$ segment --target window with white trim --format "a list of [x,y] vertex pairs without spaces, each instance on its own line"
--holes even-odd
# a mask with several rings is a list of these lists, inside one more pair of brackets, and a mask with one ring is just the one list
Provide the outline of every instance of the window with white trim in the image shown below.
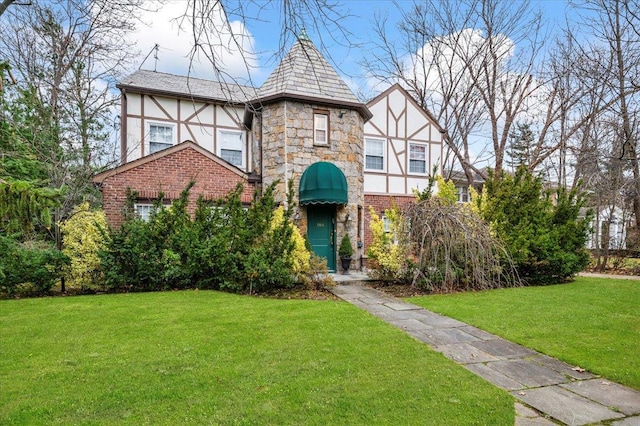
[[385,215],[382,216],[383,225],[383,229],[385,233],[389,233],[391,230],[391,220]]
[[375,171],[384,171],[384,162],[385,144],[385,140],[381,139],[365,138],[365,169]]
[[149,123],[149,153],[152,154],[154,153],[170,147],[174,145],[174,126],[165,124]]
[[242,131],[226,130],[219,130],[218,135],[218,156],[224,160],[240,168],[245,168],[245,158],[246,148],[244,138],[244,134]]
[[469,194],[468,187],[466,186],[458,186],[457,188],[456,186],[458,198],[458,203],[468,203],[469,201]]
[[417,174],[426,174],[427,172],[426,162],[427,158],[427,146],[420,144],[415,144],[409,143],[409,172]]
[[138,203],[134,204],[134,210],[138,217],[142,220],[146,222],[148,222],[150,218],[150,216],[154,208],[153,204],[149,204]]
[[329,117],[327,113],[320,113],[316,112],[314,115],[314,145],[329,145]]

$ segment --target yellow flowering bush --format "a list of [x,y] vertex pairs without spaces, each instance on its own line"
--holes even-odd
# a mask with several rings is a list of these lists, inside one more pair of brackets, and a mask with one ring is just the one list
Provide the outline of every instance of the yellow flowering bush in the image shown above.
[[[293,272],[296,274],[305,274],[309,272],[310,268],[310,258],[311,256],[305,245],[305,242],[297,227],[292,224],[290,224],[292,232],[291,237],[295,246],[290,254],[292,259],[293,267]],[[284,219],[284,209],[280,207],[275,210],[271,221],[270,228],[272,231],[278,227],[281,226]]]
[[399,209],[395,207],[385,210],[384,213],[389,222],[389,230],[385,231],[385,225],[384,221],[375,211],[373,207],[370,207],[370,227],[373,239],[372,243],[368,249],[367,254],[372,261],[372,272],[375,277],[385,281],[400,282],[408,280],[412,272],[412,263],[410,259],[411,251],[404,230],[404,223]]
[[107,248],[105,238],[100,229],[106,230],[108,225],[103,211],[91,211],[87,202],[75,207],[70,218],[60,225],[63,235],[63,253],[70,258],[70,264],[64,273],[69,287],[77,287],[83,289],[95,288],[100,285],[102,275],[100,261],[98,254],[99,250]]
[[458,200],[457,190],[453,181],[447,181],[440,175],[438,175],[437,178],[438,187],[437,198],[441,201],[443,205],[455,205]]

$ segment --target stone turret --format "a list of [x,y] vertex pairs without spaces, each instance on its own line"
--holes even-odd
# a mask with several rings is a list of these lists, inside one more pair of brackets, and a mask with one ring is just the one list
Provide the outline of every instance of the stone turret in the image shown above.
[[[259,98],[251,103],[257,114],[258,126],[253,126],[257,152],[253,157],[256,163],[256,170],[260,172],[265,186],[276,180],[282,180],[278,192],[284,197],[287,180],[293,179],[297,197],[301,176],[310,165],[319,162],[333,163],[345,176],[348,184],[348,204],[336,206],[336,215],[333,219],[333,223],[346,223],[347,212],[350,218],[358,218],[358,206],[363,206],[364,201],[363,184],[363,125],[372,115],[365,105],[359,102],[353,93],[335,70],[308,39],[300,38],[259,90]],[[353,241],[358,241],[360,223],[353,223],[348,231]],[[336,226],[337,235],[332,235],[332,241],[342,236],[347,226]],[[307,211],[304,207],[300,212],[302,217],[301,228],[305,230]]]

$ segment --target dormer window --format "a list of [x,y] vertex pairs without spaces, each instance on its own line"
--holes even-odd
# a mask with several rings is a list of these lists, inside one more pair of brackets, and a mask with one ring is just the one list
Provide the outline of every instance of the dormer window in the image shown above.
[[328,111],[314,111],[314,145],[329,145],[329,115]]

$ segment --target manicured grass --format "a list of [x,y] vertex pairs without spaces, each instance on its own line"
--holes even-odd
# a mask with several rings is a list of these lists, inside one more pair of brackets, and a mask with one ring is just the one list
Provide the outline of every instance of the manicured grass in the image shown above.
[[611,380],[640,389],[640,281],[578,277],[573,283],[542,287],[527,287],[448,295],[439,295],[410,298],[411,302],[474,325],[485,330],[606,377]]
[[0,424],[385,424],[514,424],[513,398],[401,332],[345,302],[262,299],[204,291],[173,292],[0,301]]

